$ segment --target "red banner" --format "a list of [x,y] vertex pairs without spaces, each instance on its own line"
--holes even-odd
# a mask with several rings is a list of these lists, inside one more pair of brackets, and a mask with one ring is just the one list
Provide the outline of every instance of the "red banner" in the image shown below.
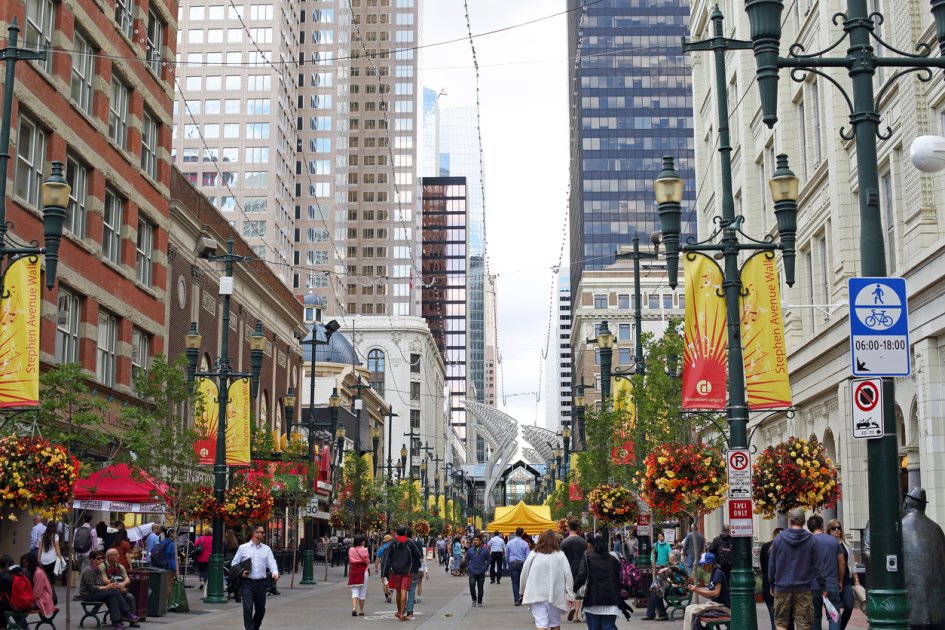
[[569,486],[569,499],[572,501],[579,501],[583,500],[584,496],[579,484],[575,483],[571,483]]
[[611,455],[613,463],[623,465],[635,463],[635,443],[631,440],[627,440],[612,448]]
[[684,365],[682,389],[682,409],[724,409],[726,405],[726,381],[727,339],[725,303],[721,291],[723,272],[717,263],[706,255],[688,254],[684,258],[685,289],[686,295]]

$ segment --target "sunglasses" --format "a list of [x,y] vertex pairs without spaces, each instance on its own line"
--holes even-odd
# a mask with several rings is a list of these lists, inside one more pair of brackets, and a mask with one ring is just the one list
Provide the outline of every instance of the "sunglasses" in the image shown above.
[[834,526],[829,529],[830,532],[838,530],[842,531],[842,528],[839,526]]

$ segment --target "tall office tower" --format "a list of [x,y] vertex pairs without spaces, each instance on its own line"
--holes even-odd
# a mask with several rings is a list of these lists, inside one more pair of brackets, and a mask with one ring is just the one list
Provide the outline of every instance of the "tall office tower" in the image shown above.
[[292,0],[265,3],[227,2],[220,0],[184,0],[179,6],[177,94],[174,105],[175,118],[172,157],[190,182],[200,187],[249,242],[255,255],[269,262],[280,279],[288,285],[292,279],[290,268],[293,259],[295,171],[298,34],[298,1]]
[[429,326],[446,366],[446,385],[449,390],[450,422],[457,434],[468,446],[470,438],[463,401],[467,396],[467,237],[468,229],[467,180],[462,177],[440,177],[422,179],[423,255],[423,267],[422,314]]
[[485,298],[484,321],[485,343],[485,393],[484,400],[485,404],[495,406],[497,401],[497,393],[498,389],[497,382],[500,367],[499,363],[501,358],[498,353],[498,338],[496,318],[497,313],[496,306],[496,293],[495,278],[488,274],[485,279]]
[[445,89],[438,92],[425,86],[422,90],[422,140],[420,162],[420,177],[430,177],[445,176],[449,173],[441,173],[439,168],[440,148],[440,120],[439,97],[446,94]]
[[311,291],[325,297],[328,313],[338,313],[345,306],[348,279],[345,262],[347,249],[349,110],[351,35],[352,18],[348,0],[321,0],[313,10],[306,6],[299,11],[300,47],[298,77],[299,88],[297,121],[298,139],[296,146],[295,221],[296,220],[293,287],[298,294]]
[[546,373],[544,387],[546,399],[544,428],[557,431],[563,421],[570,421],[572,400],[571,328],[571,298],[568,277],[563,275],[560,279],[555,311],[552,315],[551,324],[552,328],[549,351],[545,364]]
[[[679,47],[680,38],[687,35],[690,0],[667,0],[645,3],[634,0],[606,0],[594,3],[570,0],[568,51],[572,57],[578,49],[579,31],[583,35],[579,68],[569,65],[569,84],[572,88],[570,241],[571,295],[576,295],[584,270],[601,269],[613,263],[615,250],[632,242],[633,234],[640,234],[645,244],[659,225],[652,190],[664,154],[677,157],[677,170],[686,182],[683,209],[693,209],[695,197],[693,124],[690,67]],[[684,210],[683,234],[696,234],[695,215]]]
[[[486,333],[485,329],[486,279],[485,224],[481,157],[476,108],[469,106],[448,108],[439,113],[439,168],[442,176],[466,177],[468,203],[467,208],[468,276],[467,311],[468,325],[467,352],[469,392],[473,399],[481,403],[486,402]],[[487,457],[485,440],[477,436],[475,447],[468,452],[470,457],[474,454],[479,463]]]
[[352,10],[350,77],[347,239],[348,273],[346,312],[362,314],[417,315],[420,307],[420,247],[421,231],[418,151],[420,142],[416,47],[419,37],[419,0],[350,0]]

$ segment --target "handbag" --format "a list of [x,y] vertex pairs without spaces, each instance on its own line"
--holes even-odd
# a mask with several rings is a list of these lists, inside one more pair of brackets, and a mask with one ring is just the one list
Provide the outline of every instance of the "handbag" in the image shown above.
[[866,611],[867,600],[867,596],[865,588],[860,584],[855,584],[853,587],[853,592],[856,603],[861,610]]
[[574,597],[578,600],[582,600],[585,598],[590,578],[589,569],[587,559],[587,553],[585,553],[583,557],[583,561],[585,572],[586,578],[584,583],[577,590]]
[[67,566],[67,562],[62,556],[58,556],[55,562],[53,570],[54,575],[58,576],[63,574]]

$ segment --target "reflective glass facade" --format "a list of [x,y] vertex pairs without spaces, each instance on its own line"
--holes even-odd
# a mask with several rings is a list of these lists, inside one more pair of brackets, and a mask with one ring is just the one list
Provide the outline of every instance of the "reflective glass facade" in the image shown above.
[[467,186],[465,177],[435,177],[422,179],[422,268],[423,272],[422,313],[428,324],[446,366],[446,383],[449,390],[450,421],[462,440],[466,440],[466,412],[462,402],[466,398],[467,344]]
[[[689,1],[685,0],[603,0],[586,6],[586,20],[581,27],[583,0],[569,0],[569,50],[572,58],[582,35],[580,68],[570,67],[569,81],[572,86],[571,155],[571,290],[575,294],[584,269],[602,269],[613,262],[615,250],[632,243],[633,234],[640,234],[645,243],[659,225],[652,189],[653,181],[661,168],[661,156],[675,155],[678,171],[686,182],[683,209],[694,208],[695,193],[691,79],[689,64],[681,52],[680,39],[688,34]],[[683,235],[695,233],[695,215],[683,211]]]

